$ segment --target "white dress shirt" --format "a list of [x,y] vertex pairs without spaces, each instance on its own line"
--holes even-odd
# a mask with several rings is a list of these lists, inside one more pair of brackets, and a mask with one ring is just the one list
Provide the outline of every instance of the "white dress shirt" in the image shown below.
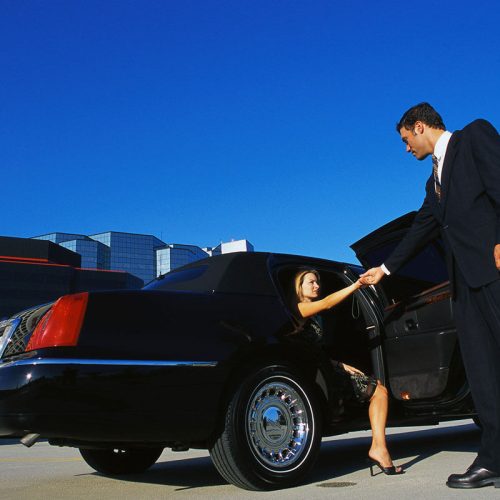
[[438,161],[438,178],[441,183],[443,165],[445,156],[447,149],[448,144],[451,137],[452,133],[448,131],[444,131],[437,141],[435,145],[434,151],[434,155]]

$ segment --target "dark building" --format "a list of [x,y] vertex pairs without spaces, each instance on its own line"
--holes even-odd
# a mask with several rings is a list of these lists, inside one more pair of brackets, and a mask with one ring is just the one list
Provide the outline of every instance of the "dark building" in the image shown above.
[[86,269],[80,268],[81,262],[81,256],[74,252],[49,241],[24,238],[0,237],[0,319],[35,305],[50,302],[65,294],[94,290],[115,289],[137,289],[143,287],[143,281],[127,272]]

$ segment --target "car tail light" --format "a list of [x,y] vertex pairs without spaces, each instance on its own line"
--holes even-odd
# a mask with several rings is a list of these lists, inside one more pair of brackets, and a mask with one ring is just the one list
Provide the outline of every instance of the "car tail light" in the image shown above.
[[53,307],[43,316],[37,325],[26,347],[26,351],[34,350],[47,347],[64,346],[73,346],[77,344],[87,305],[88,299],[88,293],[81,293],[64,296],[57,300]]

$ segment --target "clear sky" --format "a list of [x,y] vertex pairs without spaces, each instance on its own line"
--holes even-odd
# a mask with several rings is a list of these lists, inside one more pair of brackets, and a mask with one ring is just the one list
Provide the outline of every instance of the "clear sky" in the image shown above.
[[355,262],[350,244],[389,220],[420,206],[431,165],[430,159],[420,162],[406,154],[394,125],[409,106],[425,100],[434,105],[452,131],[481,116],[500,128],[500,5],[497,0],[469,2],[458,1],[209,0],[0,0],[0,167],[2,175],[0,235],[27,237],[56,231],[89,234],[112,230],[152,234],[169,243],[188,243],[205,246],[232,239],[248,238],[258,250],[301,254]]

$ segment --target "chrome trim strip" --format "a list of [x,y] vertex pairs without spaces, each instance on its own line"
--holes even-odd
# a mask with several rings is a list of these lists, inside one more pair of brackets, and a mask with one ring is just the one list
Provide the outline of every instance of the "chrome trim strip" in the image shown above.
[[43,365],[90,365],[131,366],[146,366],[155,367],[168,366],[172,367],[176,366],[199,367],[215,367],[219,363],[216,361],[175,361],[151,360],[126,360],[104,359],[89,359],[67,358],[31,358],[11,361],[0,365],[0,369],[9,366],[21,366],[28,365],[32,366]]

